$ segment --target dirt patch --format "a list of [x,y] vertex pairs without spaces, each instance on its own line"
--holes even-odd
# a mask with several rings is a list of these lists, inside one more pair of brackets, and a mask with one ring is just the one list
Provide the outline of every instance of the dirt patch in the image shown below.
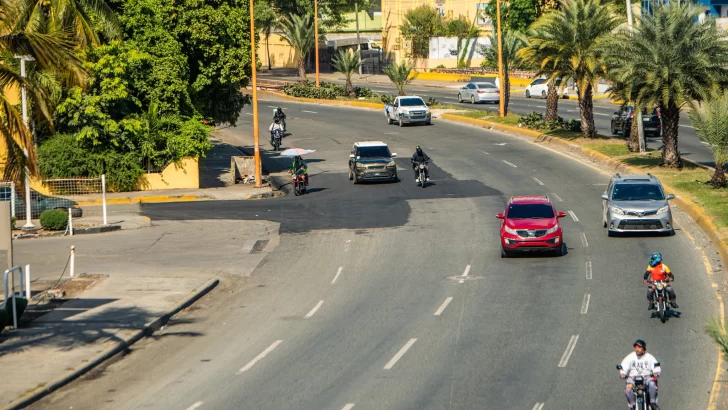
[[106,275],[100,274],[80,274],[79,276],[72,278],[58,286],[56,289],[63,290],[64,294],[63,298],[66,299],[73,298],[92,286],[97,282],[106,277]]
[[34,283],[30,286],[34,293],[39,292],[41,294],[39,298],[34,297],[30,302],[26,310],[20,319],[20,326],[26,325],[63,304],[68,299],[74,298],[107,276],[100,274],[82,274],[64,282],[57,286],[46,281],[42,282]]

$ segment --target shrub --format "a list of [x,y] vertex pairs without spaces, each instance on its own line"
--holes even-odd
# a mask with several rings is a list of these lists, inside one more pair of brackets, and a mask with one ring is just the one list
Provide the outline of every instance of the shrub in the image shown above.
[[581,121],[579,120],[570,119],[564,123],[564,128],[571,131],[577,132],[581,132]]
[[431,98],[426,101],[426,105],[429,107],[432,107],[440,105],[440,102],[436,99],[434,97],[432,98]]
[[439,69],[442,69],[447,68],[442,64],[439,65],[435,68]]
[[[291,83],[284,86],[284,93],[291,96],[303,98],[326,99],[334,100],[339,95],[334,88],[323,86],[327,83],[322,83],[320,88],[315,88],[315,83],[307,82],[302,82],[300,83]],[[345,95],[345,88],[342,94]]]
[[384,95],[384,94],[380,96],[380,97],[383,104],[392,104],[396,98],[398,96],[392,95]]
[[519,118],[519,122],[524,126],[531,129],[544,130],[567,130],[577,132],[581,132],[580,124],[581,124],[579,120],[572,120],[564,121],[564,119],[559,116],[556,120],[548,121],[543,121],[543,115],[537,112],[533,112]]
[[524,126],[528,128],[537,128],[543,121],[543,114],[536,112],[532,112],[528,114],[520,117],[519,122]]
[[40,216],[40,223],[42,228],[46,230],[50,230],[54,231],[65,230],[67,226],[68,222],[68,215],[65,211],[58,209],[51,209],[43,212]]
[[357,87],[359,86],[355,87],[355,92],[357,97],[361,97],[366,98],[373,97],[374,94],[370,88],[364,87]]

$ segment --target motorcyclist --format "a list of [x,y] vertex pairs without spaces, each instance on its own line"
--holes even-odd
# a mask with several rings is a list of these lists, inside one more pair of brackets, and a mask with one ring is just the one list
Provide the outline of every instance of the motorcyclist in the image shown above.
[[305,185],[308,186],[309,184],[309,180],[307,166],[300,155],[295,157],[290,170],[291,174],[295,176],[295,175],[302,174],[304,175]]
[[651,406],[653,410],[660,410],[657,404],[658,398],[657,396],[658,392],[657,379],[661,373],[660,363],[650,354],[646,352],[646,343],[642,340],[637,340],[633,343],[634,351],[625,357],[621,364],[620,377],[626,380],[625,394],[627,398],[629,409],[635,409],[635,395],[632,387],[635,383],[634,378],[637,376],[642,376],[649,393],[649,398]]
[[655,291],[654,285],[649,282],[655,281],[666,281],[666,291],[669,296],[671,306],[676,309],[678,308],[674,291],[670,285],[669,287],[669,282],[674,281],[674,276],[669,267],[662,262],[662,257],[661,253],[657,252],[650,255],[650,260],[645,272],[643,280],[645,284],[649,284],[647,295],[649,303],[648,309],[651,310],[655,309],[654,297]]
[[277,107],[275,111],[274,112],[274,119],[278,119],[282,122],[283,131],[287,130],[286,129],[286,124],[285,119],[286,121],[286,116],[281,107]]
[[279,118],[274,118],[274,121],[269,128],[271,135],[271,145],[274,145],[273,140],[274,142],[274,131],[279,129],[281,137],[284,130],[284,128]]
[[[414,172],[416,182],[420,182],[419,179],[419,171],[416,166],[421,163],[427,164],[430,160],[429,156],[425,153],[419,145],[418,145],[415,152],[411,158],[411,161]],[[426,180],[429,181],[429,170],[426,165],[425,172]]]

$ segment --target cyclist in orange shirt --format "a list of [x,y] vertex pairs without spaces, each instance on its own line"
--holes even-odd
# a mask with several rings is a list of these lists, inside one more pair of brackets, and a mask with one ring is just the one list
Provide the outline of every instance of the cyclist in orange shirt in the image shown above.
[[662,254],[658,252],[650,255],[650,261],[644,275],[644,283],[649,285],[647,295],[649,303],[648,309],[651,310],[655,309],[654,299],[655,287],[649,282],[659,281],[663,281],[667,283],[666,290],[670,298],[671,306],[676,309],[678,308],[674,291],[668,283],[674,281],[674,276],[669,267],[662,262]]

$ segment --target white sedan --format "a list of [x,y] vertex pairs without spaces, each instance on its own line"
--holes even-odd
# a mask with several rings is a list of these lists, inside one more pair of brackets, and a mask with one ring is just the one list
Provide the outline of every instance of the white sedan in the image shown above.
[[[533,81],[526,87],[525,94],[525,98],[531,98],[532,96],[536,96],[545,99],[547,98],[548,90],[548,83],[546,78],[540,78]],[[565,87],[562,91],[563,98],[568,98],[568,91]],[[560,85],[560,80],[556,80],[556,86],[559,87]]]
[[460,102],[469,101],[474,104],[478,102],[485,102],[500,103],[500,91],[494,84],[488,83],[470,83],[460,89],[458,93],[458,101]]

